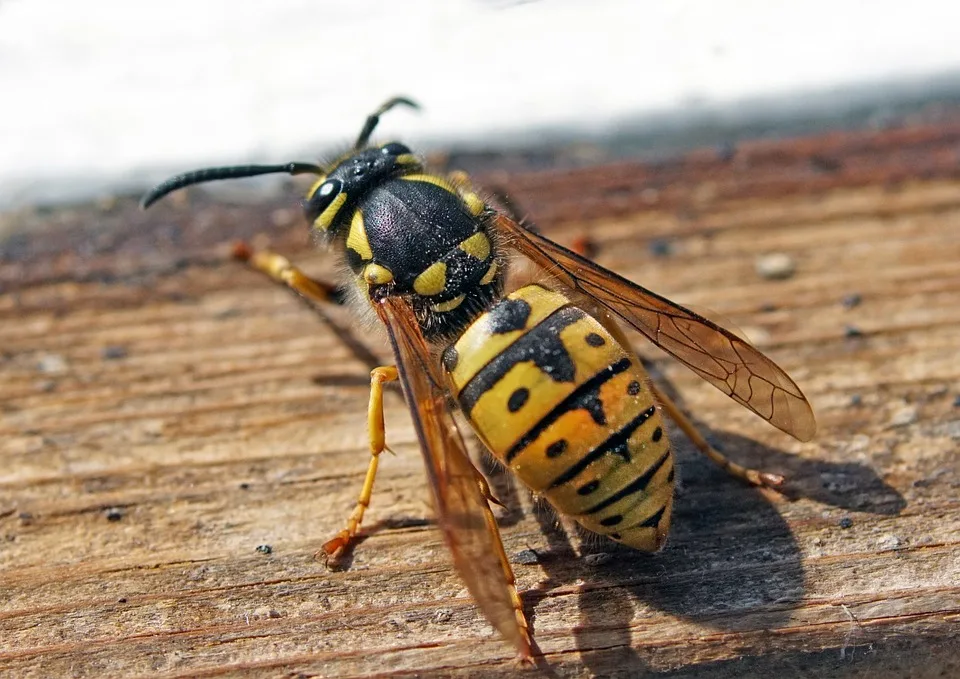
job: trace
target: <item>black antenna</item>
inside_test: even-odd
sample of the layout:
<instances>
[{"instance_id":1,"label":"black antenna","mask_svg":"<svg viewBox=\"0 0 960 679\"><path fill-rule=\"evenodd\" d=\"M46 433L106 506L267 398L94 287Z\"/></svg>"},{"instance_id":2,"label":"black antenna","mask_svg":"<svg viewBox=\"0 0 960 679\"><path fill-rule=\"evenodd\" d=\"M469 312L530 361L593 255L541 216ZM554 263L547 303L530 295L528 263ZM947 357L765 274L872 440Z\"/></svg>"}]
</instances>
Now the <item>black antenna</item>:
<instances>
[{"instance_id":1,"label":"black antenna","mask_svg":"<svg viewBox=\"0 0 960 679\"><path fill-rule=\"evenodd\" d=\"M163 182L145 194L140 202L141 209L145 209L168 193L190 185L217 180L242 178L275 173L287 173L291 175L310 173L320 175L326 171L318 165L306 163L292 162L287 164L273 165L250 165L219 167L202 169L176 175Z\"/></svg>"},{"instance_id":2,"label":"black antenna","mask_svg":"<svg viewBox=\"0 0 960 679\"><path fill-rule=\"evenodd\" d=\"M354 150L360 150L366 146L371 135L379 122L379 117L392 108L398 105L404 105L419 111L419 105L410 99L405 97L395 97L390 99L380 106L375 112L368 116L354 146Z\"/></svg>"}]
</instances>

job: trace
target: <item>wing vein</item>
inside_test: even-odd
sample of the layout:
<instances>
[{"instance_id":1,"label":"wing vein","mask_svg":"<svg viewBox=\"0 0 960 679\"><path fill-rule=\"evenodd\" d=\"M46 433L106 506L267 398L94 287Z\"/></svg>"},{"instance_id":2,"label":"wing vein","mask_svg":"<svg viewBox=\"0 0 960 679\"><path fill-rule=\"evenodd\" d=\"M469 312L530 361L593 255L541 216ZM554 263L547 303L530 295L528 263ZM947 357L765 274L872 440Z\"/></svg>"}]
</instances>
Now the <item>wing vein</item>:
<instances>
[{"instance_id":1,"label":"wing vein","mask_svg":"<svg viewBox=\"0 0 960 679\"><path fill-rule=\"evenodd\" d=\"M513 247L569 289L588 297L625 322L721 391L774 426L803 441L810 440L817 429L811 406L795 382L771 360L750 344L708 319L628 280L527 229L508 217L499 214L494 217L496 224Z\"/></svg>"}]
</instances>

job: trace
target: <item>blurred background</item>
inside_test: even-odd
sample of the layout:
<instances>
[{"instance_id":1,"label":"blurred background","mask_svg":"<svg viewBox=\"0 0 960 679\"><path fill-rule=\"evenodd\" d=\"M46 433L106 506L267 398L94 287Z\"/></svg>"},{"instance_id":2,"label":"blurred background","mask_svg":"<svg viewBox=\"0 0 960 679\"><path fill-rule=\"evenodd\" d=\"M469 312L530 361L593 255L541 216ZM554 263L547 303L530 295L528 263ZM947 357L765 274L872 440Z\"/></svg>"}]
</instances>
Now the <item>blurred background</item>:
<instances>
[{"instance_id":1,"label":"blurred background","mask_svg":"<svg viewBox=\"0 0 960 679\"><path fill-rule=\"evenodd\" d=\"M364 116L387 96L402 93L420 100L424 111L392 113L378 135L406 139L427 150L455 148L468 151L566 147L569 162L593 162L612 156L642 156L771 135L796 135L824 128L882 126L917 115L930 116L960 100L960 3L934 0L893 1L815 0L785 3L744 0L644 3L627 0L513 2L506 0L355 0L336 2L301 0L169 0L160 4L111 0L0 0L0 210L36 203L62 203L140 189L174 171L210 164L310 159L338 149L354 137Z\"/></svg>"}]
</instances>

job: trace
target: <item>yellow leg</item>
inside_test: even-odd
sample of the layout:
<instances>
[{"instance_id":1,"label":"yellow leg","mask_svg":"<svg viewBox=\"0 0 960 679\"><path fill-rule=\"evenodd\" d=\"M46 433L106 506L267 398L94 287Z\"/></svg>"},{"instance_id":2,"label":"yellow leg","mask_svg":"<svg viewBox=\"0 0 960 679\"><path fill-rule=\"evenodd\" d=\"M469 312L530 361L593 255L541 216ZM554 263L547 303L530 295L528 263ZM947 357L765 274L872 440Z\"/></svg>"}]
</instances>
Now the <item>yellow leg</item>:
<instances>
[{"instance_id":1,"label":"yellow leg","mask_svg":"<svg viewBox=\"0 0 960 679\"><path fill-rule=\"evenodd\" d=\"M396 366L382 366L371 370L371 384L368 411L368 423L371 458L363 485L356 506L347 521L346 527L322 546L322 550L328 557L336 557L347 548L359 529L366 509L368 508L374 485L378 464L379 455L385 450L389 450L385 443L385 427L383 409L383 384L398 380L398 372Z\"/></svg>"},{"instance_id":2,"label":"yellow leg","mask_svg":"<svg viewBox=\"0 0 960 679\"><path fill-rule=\"evenodd\" d=\"M341 290L336 286L309 277L287 259L281 255L267 251L253 251L244 243L239 243L234 246L233 255L236 259L246 262L253 268L267 275L274 280L289 287L307 299L314 302L342 303L342 297Z\"/></svg>"},{"instance_id":3,"label":"yellow leg","mask_svg":"<svg viewBox=\"0 0 960 679\"><path fill-rule=\"evenodd\" d=\"M782 485L784 481L784 477L780 475L744 467L731 461L709 443L670 398L654 385L650 384L653 393L665 412L684 432L697 448L711 460L735 477L757 486L776 488Z\"/></svg>"},{"instance_id":4,"label":"yellow leg","mask_svg":"<svg viewBox=\"0 0 960 679\"><path fill-rule=\"evenodd\" d=\"M474 470L477 482L480 489L481 493L487 501L500 507L506 507L500 500L493 495L488 482L481 471L474 466Z\"/></svg>"}]
</instances>

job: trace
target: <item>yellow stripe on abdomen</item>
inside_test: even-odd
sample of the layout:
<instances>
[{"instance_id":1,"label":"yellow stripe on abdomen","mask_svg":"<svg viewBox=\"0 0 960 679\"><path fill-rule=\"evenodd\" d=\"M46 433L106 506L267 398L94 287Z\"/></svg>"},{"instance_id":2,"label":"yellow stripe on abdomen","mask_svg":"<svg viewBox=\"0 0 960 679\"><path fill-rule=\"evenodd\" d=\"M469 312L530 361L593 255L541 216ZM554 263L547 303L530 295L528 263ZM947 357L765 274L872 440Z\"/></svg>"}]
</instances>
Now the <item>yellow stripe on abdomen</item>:
<instances>
[{"instance_id":1,"label":"yellow stripe on abdomen","mask_svg":"<svg viewBox=\"0 0 960 679\"><path fill-rule=\"evenodd\" d=\"M478 318L460 339L444 352L443 363L458 403L487 447L531 489L544 495L561 513L573 517L589 529L645 551L656 550L662 543L669 526L673 481L673 459L651 391L644 386L647 377L634 353L620 345L602 324L559 293L530 285L513 293Z\"/></svg>"}]
</instances>

